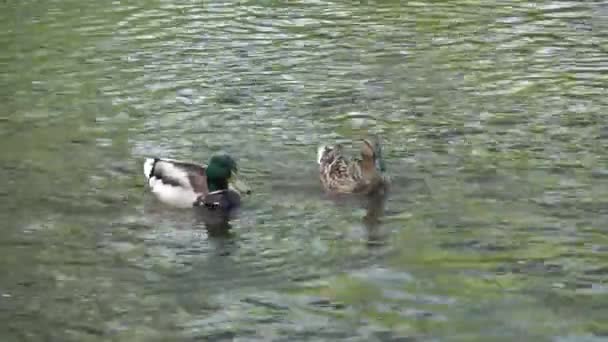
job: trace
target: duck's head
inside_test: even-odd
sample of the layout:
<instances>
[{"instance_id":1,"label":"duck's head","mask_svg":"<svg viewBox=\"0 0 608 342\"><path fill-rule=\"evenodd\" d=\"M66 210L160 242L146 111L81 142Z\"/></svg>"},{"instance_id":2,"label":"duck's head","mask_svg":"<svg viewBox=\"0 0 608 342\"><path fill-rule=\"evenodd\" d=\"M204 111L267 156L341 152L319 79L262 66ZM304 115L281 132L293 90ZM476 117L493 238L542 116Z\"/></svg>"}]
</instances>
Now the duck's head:
<instances>
[{"instance_id":1,"label":"duck's head","mask_svg":"<svg viewBox=\"0 0 608 342\"><path fill-rule=\"evenodd\" d=\"M238 178L238 169L236 161L230 156L226 154L217 154L212 156L208 163L206 171L207 183L210 192L227 189L229 186L240 193L250 194L251 192L249 186Z\"/></svg>"},{"instance_id":2,"label":"duck's head","mask_svg":"<svg viewBox=\"0 0 608 342\"><path fill-rule=\"evenodd\" d=\"M382 148L379 137L375 136L373 140L367 139L362 139L363 143L361 150L361 154L364 159L368 158L374 161L376 168L384 173L386 170L386 166L382 154Z\"/></svg>"},{"instance_id":3,"label":"duck's head","mask_svg":"<svg viewBox=\"0 0 608 342\"><path fill-rule=\"evenodd\" d=\"M372 160L376 160L376 149L374 145L370 140L366 139L362 139L363 145L362 143L361 152L361 156L364 158L368 158Z\"/></svg>"}]
</instances>

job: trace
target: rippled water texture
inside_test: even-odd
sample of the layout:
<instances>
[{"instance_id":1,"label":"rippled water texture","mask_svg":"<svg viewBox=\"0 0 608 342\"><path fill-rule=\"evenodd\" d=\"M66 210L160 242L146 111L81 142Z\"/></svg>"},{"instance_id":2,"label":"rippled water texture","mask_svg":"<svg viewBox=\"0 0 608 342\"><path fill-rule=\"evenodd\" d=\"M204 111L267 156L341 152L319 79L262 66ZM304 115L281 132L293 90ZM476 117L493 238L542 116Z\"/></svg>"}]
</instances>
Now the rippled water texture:
<instances>
[{"instance_id":1,"label":"rippled water texture","mask_svg":"<svg viewBox=\"0 0 608 342\"><path fill-rule=\"evenodd\" d=\"M608 6L602 1L485 1L374 2L260 1L218 2L180 1L20 1L0 2L0 222L0 340L5 341L431 341L599 341L608 337L608 116ZM254 189L230 238L210 238L188 212L162 207L146 190L141 173L142 158L151 154L204 161L213 151L226 150L240 161L242 175ZM382 225L372 232L362 224L363 210L356 206L334 204L321 194L315 163L317 143L355 140L368 133L380 133L393 186Z\"/></svg>"}]
</instances>

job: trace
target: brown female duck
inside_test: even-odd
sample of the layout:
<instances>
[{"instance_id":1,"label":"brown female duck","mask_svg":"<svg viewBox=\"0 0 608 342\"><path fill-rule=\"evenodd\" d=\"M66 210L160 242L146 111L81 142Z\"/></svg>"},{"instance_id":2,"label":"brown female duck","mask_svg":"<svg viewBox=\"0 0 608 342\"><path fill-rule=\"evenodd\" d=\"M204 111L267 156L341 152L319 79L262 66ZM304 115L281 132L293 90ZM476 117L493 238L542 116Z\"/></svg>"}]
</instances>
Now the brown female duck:
<instances>
[{"instance_id":1,"label":"brown female duck","mask_svg":"<svg viewBox=\"0 0 608 342\"><path fill-rule=\"evenodd\" d=\"M344 155L343 145L339 144L331 146L321 146L318 150L318 159L320 178L323 187L329 194L358 194L369 195L385 191L388 185L388 177L384 174L385 168L381 153L381 147L378 141L374 143L367 139L363 139L363 143L361 149L360 158L352 159Z\"/></svg>"}]
</instances>

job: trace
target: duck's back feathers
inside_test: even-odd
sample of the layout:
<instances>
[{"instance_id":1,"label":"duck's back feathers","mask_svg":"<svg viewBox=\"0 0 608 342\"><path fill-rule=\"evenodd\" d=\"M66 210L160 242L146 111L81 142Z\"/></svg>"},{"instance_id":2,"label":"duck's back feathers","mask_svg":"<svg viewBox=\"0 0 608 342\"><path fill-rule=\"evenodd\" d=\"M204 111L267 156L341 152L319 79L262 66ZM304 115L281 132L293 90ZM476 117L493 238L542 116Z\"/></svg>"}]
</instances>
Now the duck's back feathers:
<instances>
[{"instance_id":1,"label":"duck's back feathers","mask_svg":"<svg viewBox=\"0 0 608 342\"><path fill-rule=\"evenodd\" d=\"M194 203L201 194L207 193L207 189L205 171L205 167L201 165L169 159L149 158L145 160L143 167L144 175L151 190L161 201L174 206L184 208L192 207Z\"/></svg>"},{"instance_id":2,"label":"duck's back feathers","mask_svg":"<svg viewBox=\"0 0 608 342\"><path fill-rule=\"evenodd\" d=\"M153 174L155 163L160 159L156 158L146 158L143 164L143 172L146 179L149 183L149 181Z\"/></svg>"},{"instance_id":3,"label":"duck's back feathers","mask_svg":"<svg viewBox=\"0 0 608 342\"><path fill-rule=\"evenodd\" d=\"M144 174L149 183L153 181L161 180L165 184L187 188L189 188L196 192L202 193L207 191L205 171L205 166L192 163L169 159L149 158L144 163Z\"/></svg>"},{"instance_id":4,"label":"duck's back feathers","mask_svg":"<svg viewBox=\"0 0 608 342\"><path fill-rule=\"evenodd\" d=\"M344 192L348 193L355 192L360 182L362 181L360 169L356 163L347 159L343 156L336 156L333 160L325 169L325 177L322 177L327 188L332 191Z\"/></svg>"}]
</instances>

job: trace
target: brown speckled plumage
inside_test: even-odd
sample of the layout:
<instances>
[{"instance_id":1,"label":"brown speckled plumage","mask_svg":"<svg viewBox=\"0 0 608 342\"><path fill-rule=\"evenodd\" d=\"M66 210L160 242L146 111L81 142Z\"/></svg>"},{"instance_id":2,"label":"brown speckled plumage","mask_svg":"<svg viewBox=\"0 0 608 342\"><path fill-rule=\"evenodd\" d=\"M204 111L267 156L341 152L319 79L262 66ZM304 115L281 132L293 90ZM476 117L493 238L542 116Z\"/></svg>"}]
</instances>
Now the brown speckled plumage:
<instances>
[{"instance_id":1,"label":"brown speckled plumage","mask_svg":"<svg viewBox=\"0 0 608 342\"><path fill-rule=\"evenodd\" d=\"M350 159L344 155L343 146L339 144L332 146L325 146L319 153L319 162L320 180L325 190L330 193L343 194L369 194L386 187L388 181L381 171L377 166L377 153L376 148L369 140L363 140L363 144L361 148L361 157L356 159Z\"/></svg>"}]
</instances>

